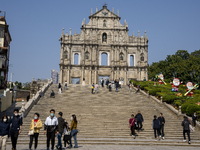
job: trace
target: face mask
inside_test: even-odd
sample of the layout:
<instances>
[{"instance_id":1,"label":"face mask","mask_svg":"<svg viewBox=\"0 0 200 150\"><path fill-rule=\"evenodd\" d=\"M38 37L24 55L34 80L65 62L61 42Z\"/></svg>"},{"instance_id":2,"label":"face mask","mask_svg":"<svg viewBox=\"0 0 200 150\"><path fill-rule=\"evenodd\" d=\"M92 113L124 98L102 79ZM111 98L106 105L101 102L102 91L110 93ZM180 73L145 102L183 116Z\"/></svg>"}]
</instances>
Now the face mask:
<instances>
[{"instance_id":1,"label":"face mask","mask_svg":"<svg viewBox=\"0 0 200 150\"><path fill-rule=\"evenodd\" d=\"M50 116L53 117L54 117L54 113L51 113Z\"/></svg>"},{"instance_id":2,"label":"face mask","mask_svg":"<svg viewBox=\"0 0 200 150\"><path fill-rule=\"evenodd\" d=\"M13 114L16 116L19 114L17 113Z\"/></svg>"},{"instance_id":3,"label":"face mask","mask_svg":"<svg viewBox=\"0 0 200 150\"><path fill-rule=\"evenodd\" d=\"M3 119L3 122L7 122L7 119Z\"/></svg>"},{"instance_id":4,"label":"face mask","mask_svg":"<svg viewBox=\"0 0 200 150\"><path fill-rule=\"evenodd\" d=\"M37 115L36 117L35 115L34 119L38 119Z\"/></svg>"}]
</instances>

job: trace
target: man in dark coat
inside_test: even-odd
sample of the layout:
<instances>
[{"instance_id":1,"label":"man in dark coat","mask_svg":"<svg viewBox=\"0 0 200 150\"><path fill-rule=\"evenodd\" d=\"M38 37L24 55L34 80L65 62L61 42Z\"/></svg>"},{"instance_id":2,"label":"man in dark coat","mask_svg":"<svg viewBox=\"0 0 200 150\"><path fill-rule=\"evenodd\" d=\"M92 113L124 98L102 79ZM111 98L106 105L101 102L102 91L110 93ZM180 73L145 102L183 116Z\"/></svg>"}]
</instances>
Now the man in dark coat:
<instances>
[{"instance_id":1,"label":"man in dark coat","mask_svg":"<svg viewBox=\"0 0 200 150\"><path fill-rule=\"evenodd\" d=\"M160 137L160 121L158 120L156 115L154 115L153 123L152 127L153 125L154 132L154 136L156 141L157 141L157 137ZM159 138L159 140L160 140L160 139Z\"/></svg>"},{"instance_id":2,"label":"man in dark coat","mask_svg":"<svg viewBox=\"0 0 200 150\"><path fill-rule=\"evenodd\" d=\"M184 117L184 121L183 119L181 126L182 124L183 130L183 134L184 140L182 141L186 142L186 138L185 134L187 133L188 139L188 144L191 144L190 137L190 126L189 128L190 123L187 117L185 115Z\"/></svg>"},{"instance_id":3,"label":"man in dark coat","mask_svg":"<svg viewBox=\"0 0 200 150\"><path fill-rule=\"evenodd\" d=\"M135 117L137 121L138 128L138 132L140 130L142 130L143 124L142 124L144 120L142 115L140 111L139 110Z\"/></svg>"},{"instance_id":4,"label":"man in dark coat","mask_svg":"<svg viewBox=\"0 0 200 150\"><path fill-rule=\"evenodd\" d=\"M164 131L165 119L162 113L160 113L160 117L158 117L158 119L160 122L160 131L163 141L164 139L164 134L165 136Z\"/></svg>"},{"instance_id":5,"label":"man in dark coat","mask_svg":"<svg viewBox=\"0 0 200 150\"><path fill-rule=\"evenodd\" d=\"M10 120L11 125L10 129L10 133L12 144L12 150L16 150L17 140L18 140L18 136L21 132L23 121L22 123L22 118L19 114L19 109L15 109L14 112L14 114L11 118L11 122Z\"/></svg>"},{"instance_id":6,"label":"man in dark coat","mask_svg":"<svg viewBox=\"0 0 200 150\"><path fill-rule=\"evenodd\" d=\"M58 128L57 135L58 143L56 147L57 149L62 150L62 135L64 131L65 124L65 120L62 118L63 114L64 113L60 112L57 114L59 115L58 120Z\"/></svg>"}]
</instances>

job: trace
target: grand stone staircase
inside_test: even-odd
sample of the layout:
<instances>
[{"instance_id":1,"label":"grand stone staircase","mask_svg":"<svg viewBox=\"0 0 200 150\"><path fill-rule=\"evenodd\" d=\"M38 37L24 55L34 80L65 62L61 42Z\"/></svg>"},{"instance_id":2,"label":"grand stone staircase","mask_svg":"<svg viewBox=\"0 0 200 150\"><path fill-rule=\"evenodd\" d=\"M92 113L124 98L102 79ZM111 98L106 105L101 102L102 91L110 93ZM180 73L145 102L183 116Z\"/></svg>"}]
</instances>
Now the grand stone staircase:
<instances>
[{"instance_id":1,"label":"grand stone staircase","mask_svg":"<svg viewBox=\"0 0 200 150\"><path fill-rule=\"evenodd\" d=\"M56 110L56 115L59 111L63 111L63 117L69 122L72 114L77 114L79 134L78 135L78 141L79 145L152 145L175 146L200 146L200 132L196 131L191 133L191 138L192 144L190 145L183 141L181 124L182 118L176 116L168 109L145 96L140 93L136 93L133 91L130 92L127 87L123 87L117 92L113 91L109 92L107 88L100 88L99 93L95 94L91 94L91 90L90 87L83 87L79 85L72 85L65 91L61 94L56 94L56 98L49 98L50 93L52 89L56 92L58 92L57 85L52 85L49 89L36 105L32 109L26 118L24 118L23 130L19 137L18 144L19 145L23 144L28 146L29 138L27 134L29 129L30 122L33 117L33 114L36 112L40 113L43 123L49 114L49 110L53 108ZM166 120L165 129L165 140L155 141L153 134L152 125L152 120L154 115L159 115L161 111L164 115ZM132 113L136 114L140 110L145 120L143 124L144 130L138 133L139 136L134 140L130 135L130 130L128 126L128 121ZM46 144L46 137L43 133L42 129L39 138L39 144Z\"/></svg>"}]
</instances>

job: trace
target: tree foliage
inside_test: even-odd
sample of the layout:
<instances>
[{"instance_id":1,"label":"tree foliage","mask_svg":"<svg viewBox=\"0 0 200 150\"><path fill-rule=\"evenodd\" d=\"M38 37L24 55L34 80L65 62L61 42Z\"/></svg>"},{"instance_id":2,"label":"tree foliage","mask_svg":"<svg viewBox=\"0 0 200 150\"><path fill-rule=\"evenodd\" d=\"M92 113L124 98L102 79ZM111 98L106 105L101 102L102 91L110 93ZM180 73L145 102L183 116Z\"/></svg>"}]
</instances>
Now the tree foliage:
<instances>
[{"instance_id":1,"label":"tree foliage","mask_svg":"<svg viewBox=\"0 0 200 150\"><path fill-rule=\"evenodd\" d=\"M162 72L165 78L165 79L172 80L174 76L175 77L179 78L183 81L185 82L192 81L190 82L200 83L200 50L197 50L189 54L187 50L179 50L173 55L168 55L165 60L153 63L149 66L148 71L149 75L149 79L154 79L156 74L160 73Z\"/></svg>"}]
</instances>

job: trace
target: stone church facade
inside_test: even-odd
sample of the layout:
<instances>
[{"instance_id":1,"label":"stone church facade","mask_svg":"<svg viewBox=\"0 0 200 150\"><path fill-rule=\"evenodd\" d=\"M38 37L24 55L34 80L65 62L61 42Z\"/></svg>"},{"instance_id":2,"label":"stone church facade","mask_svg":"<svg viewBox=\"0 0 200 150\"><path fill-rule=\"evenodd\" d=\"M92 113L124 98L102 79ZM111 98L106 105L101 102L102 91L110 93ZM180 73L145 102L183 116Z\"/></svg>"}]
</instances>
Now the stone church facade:
<instances>
[{"instance_id":1,"label":"stone church facade","mask_svg":"<svg viewBox=\"0 0 200 150\"><path fill-rule=\"evenodd\" d=\"M61 44L60 61L60 82L63 83L66 81L70 84L87 84L98 83L100 79L105 78L103 79L109 78L109 80L113 80L118 79L122 81L122 83L127 84L131 78L132 79L141 80L148 79L147 69L148 63L148 39L146 35L142 36L138 35L139 36L129 36L128 31L128 25L125 20L123 26L120 22L120 18L118 13L118 15L108 9L105 4L102 9L93 14L89 15L89 22L87 23L83 20L80 34L72 34L71 32L66 34L62 33L60 40Z\"/></svg>"}]
</instances>

